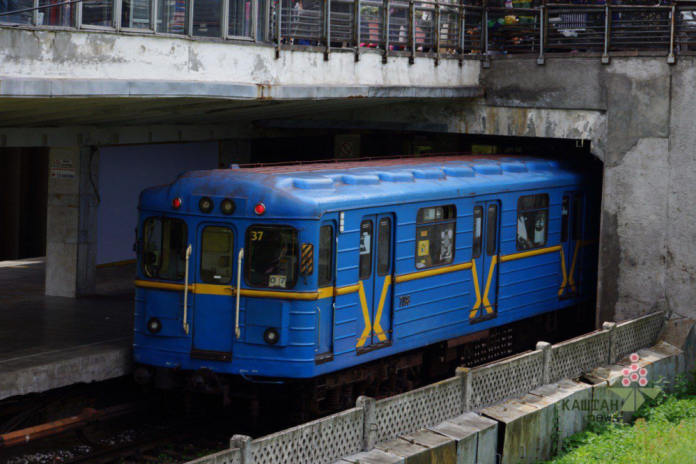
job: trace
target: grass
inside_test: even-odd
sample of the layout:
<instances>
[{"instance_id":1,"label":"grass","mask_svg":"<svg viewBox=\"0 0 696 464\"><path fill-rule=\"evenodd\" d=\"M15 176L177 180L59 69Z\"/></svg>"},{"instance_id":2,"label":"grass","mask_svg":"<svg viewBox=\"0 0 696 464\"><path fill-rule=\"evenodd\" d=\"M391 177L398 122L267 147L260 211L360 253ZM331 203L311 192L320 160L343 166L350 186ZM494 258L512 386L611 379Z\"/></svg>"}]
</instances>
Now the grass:
<instances>
[{"instance_id":1,"label":"grass","mask_svg":"<svg viewBox=\"0 0 696 464\"><path fill-rule=\"evenodd\" d=\"M635 413L633 423L627 424L618 421L601 423L595 422L590 423L587 429L564 440L561 455L551 462L559 464L578 464L602 462L641 463L657 464L662 463L696 463L696 385L686 383L682 377L675 386L674 393L668 395L663 393L653 400L647 402Z\"/></svg>"}]
</instances>

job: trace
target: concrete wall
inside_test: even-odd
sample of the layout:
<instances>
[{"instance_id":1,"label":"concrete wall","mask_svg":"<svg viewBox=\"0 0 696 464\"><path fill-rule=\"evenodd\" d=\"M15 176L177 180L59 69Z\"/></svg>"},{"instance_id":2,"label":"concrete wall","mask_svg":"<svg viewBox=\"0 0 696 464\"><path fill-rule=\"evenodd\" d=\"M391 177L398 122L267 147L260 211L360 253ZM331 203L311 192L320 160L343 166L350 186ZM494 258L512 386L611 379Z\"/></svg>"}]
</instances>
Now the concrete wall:
<instances>
[{"instance_id":1,"label":"concrete wall","mask_svg":"<svg viewBox=\"0 0 696 464\"><path fill-rule=\"evenodd\" d=\"M351 112L346 118L387 122L414 121L447 125L447 131L458 133L585 140L591 142L591 152L605 164L604 176L599 289L599 322L640 316L665 298L673 311L696 318L696 239L696 185L696 132L692 129L696 114L696 60L685 57L671 67L663 57L613 59L609 65L602 65L598 58L579 58L549 59L543 67L528 59L493 60L490 68L482 71L481 83L486 89L486 97L445 104L413 103Z\"/></svg>"},{"instance_id":2,"label":"concrete wall","mask_svg":"<svg viewBox=\"0 0 696 464\"><path fill-rule=\"evenodd\" d=\"M214 42L182 38L119 35L106 33L29 30L0 28L0 77L41 79L51 85L51 79L62 79L60 86L68 85L64 80L75 79L79 80L140 81L134 92L142 93L149 87L153 94L168 90L156 81L174 81L191 84L191 94L214 96L226 84L249 84L256 86L249 98L255 98L271 90L263 86L307 86L308 92L317 86L441 86L452 87L477 85L480 66L477 61L467 61L460 68L458 60L441 60L440 66L435 66L433 59L417 59L411 66L407 57L392 57L387 65L383 65L381 54L367 50L356 64L354 53L333 52L329 61L324 60L323 53L315 51L284 51L277 60L273 46ZM109 92L99 91L103 96Z\"/></svg>"},{"instance_id":3,"label":"concrete wall","mask_svg":"<svg viewBox=\"0 0 696 464\"><path fill-rule=\"evenodd\" d=\"M693 212L682 212L674 207L677 201L694 198L696 188L680 174L689 175L686 165L694 163L694 135L681 128L690 125L689 107L693 107L693 98L688 90L693 81L683 81L694 62L684 59L675 66L669 66L664 58L615 59L607 66L594 59L549 60L545 66L537 66L534 62L517 60L495 62L482 76L487 89L486 104L504 107L511 113L527 112L530 106L537 112L554 114L560 111L574 119L579 111L586 112L585 123L593 127L585 132L592 143L592 152L605 163L600 266L600 320L623 320L644 313L665 297L675 311L696 316L696 308L687 303L696 297L696 288L693 284L696 249L693 230L687 228L690 213L693 225ZM674 164L677 137L683 142L678 150L679 165ZM563 138L575 138L573 132L566 129ZM559 132L556 125L547 123L548 130ZM677 250L678 262L673 258L670 248ZM679 108L686 114L674 114Z\"/></svg>"},{"instance_id":4,"label":"concrete wall","mask_svg":"<svg viewBox=\"0 0 696 464\"><path fill-rule=\"evenodd\" d=\"M190 144L171 144L119 147L105 147L100 149L99 171L100 175L100 199L97 235L97 265L135 259L135 254L132 250L134 239L134 229L137 225L137 210L139 195L142 190L152 186L170 183L180 174L187 171L218 168L219 144L211 142Z\"/></svg>"}]
</instances>

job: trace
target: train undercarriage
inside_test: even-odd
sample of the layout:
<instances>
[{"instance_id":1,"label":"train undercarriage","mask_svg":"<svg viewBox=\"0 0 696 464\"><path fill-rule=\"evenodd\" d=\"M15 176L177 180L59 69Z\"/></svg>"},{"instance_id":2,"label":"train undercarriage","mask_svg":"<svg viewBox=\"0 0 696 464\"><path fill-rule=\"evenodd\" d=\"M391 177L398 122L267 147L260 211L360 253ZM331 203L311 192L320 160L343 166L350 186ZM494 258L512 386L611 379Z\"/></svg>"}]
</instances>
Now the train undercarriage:
<instances>
[{"instance_id":1,"label":"train undercarriage","mask_svg":"<svg viewBox=\"0 0 696 464\"><path fill-rule=\"evenodd\" d=\"M538 341L556 343L594 330L594 314L592 305L582 305L556 311L524 320L452 339L423 348L399 354L308 380L264 379L252 379L217 374L206 368L192 373L175 369L139 367L135 372L136 382L151 388L167 390L175 394L184 393L186 407L194 414L196 410L229 406L247 411L253 422L264 423L267 418L275 422L279 419L278 411L283 411L283 420L292 425L353 407L358 397L367 396L379 399L410 391L421 386L452 376L458 366L473 367L496 361L534 348Z\"/></svg>"}]
</instances>

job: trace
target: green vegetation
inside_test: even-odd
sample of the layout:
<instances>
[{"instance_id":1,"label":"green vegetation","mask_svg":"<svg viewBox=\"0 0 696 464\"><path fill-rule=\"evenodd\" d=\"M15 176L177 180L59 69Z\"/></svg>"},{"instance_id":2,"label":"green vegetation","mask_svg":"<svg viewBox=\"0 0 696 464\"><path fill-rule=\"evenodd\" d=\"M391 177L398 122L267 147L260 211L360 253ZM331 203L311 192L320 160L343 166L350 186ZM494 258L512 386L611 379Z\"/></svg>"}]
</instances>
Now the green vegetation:
<instances>
[{"instance_id":1,"label":"green vegetation","mask_svg":"<svg viewBox=\"0 0 696 464\"><path fill-rule=\"evenodd\" d=\"M562 444L562 453L552 462L562 464L592 463L610 461L625 463L696 463L696 384L686 382L682 376L676 383L672 394L662 393L655 398L648 401L635 413L632 423L628 424L619 421L590 423L587 429L564 440Z\"/></svg>"}]
</instances>

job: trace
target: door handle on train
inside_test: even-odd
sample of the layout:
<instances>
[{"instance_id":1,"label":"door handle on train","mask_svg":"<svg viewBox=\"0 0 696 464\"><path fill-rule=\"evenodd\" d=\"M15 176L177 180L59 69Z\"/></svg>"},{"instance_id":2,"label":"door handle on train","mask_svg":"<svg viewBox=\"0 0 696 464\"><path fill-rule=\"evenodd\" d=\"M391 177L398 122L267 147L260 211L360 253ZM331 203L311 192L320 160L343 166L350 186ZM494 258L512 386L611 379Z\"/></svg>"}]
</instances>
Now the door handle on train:
<instances>
[{"instance_id":1,"label":"door handle on train","mask_svg":"<svg viewBox=\"0 0 696 464\"><path fill-rule=\"evenodd\" d=\"M237 283L236 290L236 301L235 324L235 334L237 339L241 338L240 337L239 319L240 305L241 283L241 278L242 262L244 255L244 250L245 249L241 248L238 255Z\"/></svg>"}]
</instances>

